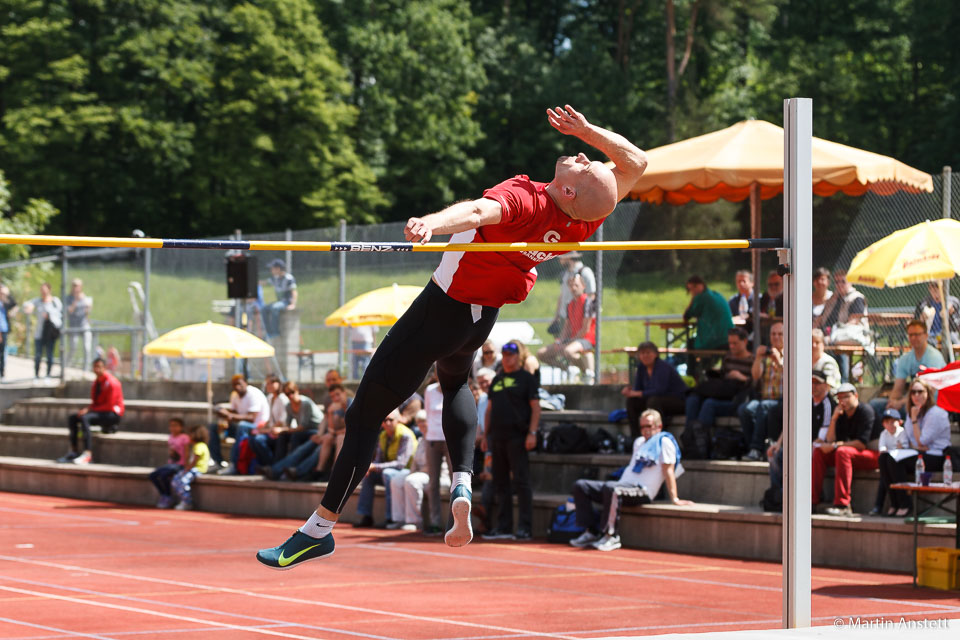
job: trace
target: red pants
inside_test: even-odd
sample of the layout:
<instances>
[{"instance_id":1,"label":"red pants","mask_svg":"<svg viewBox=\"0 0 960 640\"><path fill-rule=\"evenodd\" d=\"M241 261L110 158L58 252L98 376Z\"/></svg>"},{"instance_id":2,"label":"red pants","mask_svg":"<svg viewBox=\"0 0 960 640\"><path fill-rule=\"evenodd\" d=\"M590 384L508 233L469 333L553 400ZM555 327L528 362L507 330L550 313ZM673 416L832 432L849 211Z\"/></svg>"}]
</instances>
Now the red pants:
<instances>
[{"instance_id":1,"label":"red pants","mask_svg":"<svg viewBox=\"0 0 960 640\"><path fill-rule=\"evenodd\" d=\"M866 470L878 468L878 452L867 449L861 451L851 446L842 446L825 455L819 447L813 448L812 469L812 503L816 506L820 501L820 495L827 466L835 466L834 506L849 506L851 499L851 489L854 470L862 469Z\"/></svg>"}]
</instances>

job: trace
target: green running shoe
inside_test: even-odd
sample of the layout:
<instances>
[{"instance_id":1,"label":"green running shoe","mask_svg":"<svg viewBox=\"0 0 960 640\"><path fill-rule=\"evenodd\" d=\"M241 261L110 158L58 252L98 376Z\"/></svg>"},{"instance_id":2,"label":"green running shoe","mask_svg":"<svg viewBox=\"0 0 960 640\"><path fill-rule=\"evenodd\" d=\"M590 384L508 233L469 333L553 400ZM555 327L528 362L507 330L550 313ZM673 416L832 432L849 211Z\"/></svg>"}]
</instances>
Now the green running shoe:
<instances>
[{"instance_id":1,"label":"green running shoe","mask_svg":"<svg viewBox=\"0 0 960 640\"><path fill-rule=\"evenodd\" d=\"M471 543L473 536L471 520L472 491L462 484L456 486L451 493L451 522L445 535L445 543L452 547L461 547Z\"/></svg>"},{"instance_id":2,"label":"green running shoe","mask_svg":"<svg viewBox=\"0 0 960 640\"><path fill-rule=\"evenodd\" d=\"M332 533L318 539L307 535L297 530L288 540L278 547L260 550L257 554L257 560L262 564L275 570L287 570L307 561L324 558L333 554L335 546Z\"/></svg>"}]
</instances>

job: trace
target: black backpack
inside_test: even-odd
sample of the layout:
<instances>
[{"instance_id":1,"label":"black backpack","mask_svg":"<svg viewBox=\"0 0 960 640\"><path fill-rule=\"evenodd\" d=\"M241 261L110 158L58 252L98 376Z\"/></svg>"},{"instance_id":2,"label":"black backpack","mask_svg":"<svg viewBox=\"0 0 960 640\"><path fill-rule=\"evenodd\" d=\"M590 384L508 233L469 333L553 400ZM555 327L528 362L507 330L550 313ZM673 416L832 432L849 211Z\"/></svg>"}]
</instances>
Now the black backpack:
<instances>
[{"instance_id":1,"label":"black backpack","mask_svg":"<svg viewBox=\"0 0 960 640\"><path fill-rule=\"evenodd\" d=\"M587 453L591 452L591 444L589 435L584 428L572 423L562 423L550 430L547 440L547 451L550 453Z\"/></svg>"},{"instance_id":2,"label":"black backpack","mask_svg":"<svg viewBox=\"0 0 960 640\"><path fill-rule=\"evenodd\" d=\"M711 458L717 460L725 460L738 459L741 457L744 447L742 433L733 429L727 428L721 428L716 431L712 439L712 445Z\"/></svg>"},{"instance_id":3,"label":"black backpack","mask_svg":"<svg viewBox=\"0 0 960 640\"><path fill-rule=\"evenodd\" d=\"M617 447L616 438L606 430L602 428L598 428L589 435L591 451L606 454L614 453Z\"/></svg>"},{"instance_id":4,"label":"black backpack","mask_svg":"<svg viewBox=\"0 0 960 640\"><path fill-rule=\"evenodd\" d=\"M711 442L710 438L709 429L697 420L693 420L687 426L681 434L679 442L683 457L690 459L709 459Z\"/></svg>"}]
</instances>

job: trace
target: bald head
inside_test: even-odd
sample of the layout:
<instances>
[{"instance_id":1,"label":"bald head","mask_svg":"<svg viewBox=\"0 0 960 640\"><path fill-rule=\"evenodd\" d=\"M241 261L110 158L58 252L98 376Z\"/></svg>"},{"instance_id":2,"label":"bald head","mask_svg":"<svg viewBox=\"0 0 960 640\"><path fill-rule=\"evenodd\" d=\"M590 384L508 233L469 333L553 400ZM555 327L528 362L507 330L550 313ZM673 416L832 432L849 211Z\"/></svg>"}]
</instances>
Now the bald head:
<instances>
[{"instance_id":1,"label":"bald head","mask_svg":"<svg viewBox=\"0 0 960 640\"><path fill-rule=\"evenodd\" d=\"M576 156L563 156L557 160L554 179L547 187L547 191L562 210L571 217L578 220L591 221L602 219L612 213L618 201L617 181L611 169L600 161L590 161L585 154L581 153Z\"/></svg>"}]
</instances>

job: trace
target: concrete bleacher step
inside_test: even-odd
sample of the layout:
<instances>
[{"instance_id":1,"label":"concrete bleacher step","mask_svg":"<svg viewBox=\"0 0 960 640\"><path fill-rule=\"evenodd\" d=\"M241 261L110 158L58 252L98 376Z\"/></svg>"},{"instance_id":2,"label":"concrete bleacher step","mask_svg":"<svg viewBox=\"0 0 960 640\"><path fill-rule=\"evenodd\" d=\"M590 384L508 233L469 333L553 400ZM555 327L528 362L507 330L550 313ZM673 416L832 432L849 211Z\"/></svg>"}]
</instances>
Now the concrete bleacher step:
<instances>
[{"instance_id":1,"label":"concrete bleacher step","mask_svg":"<svg viewBox=\"0 0 960 640\"><path fill-rule=\"evenodd\" d=\"M168 434L168 420L173 417L181 417L188 426L194 424L206 424L208 404L203 402L162 400L125 400L125 413L120 424L120 430L128 432L155 433ZM85 407L89 406L90 400L86 398L63 398L41 397L20 400L3 413L3 425L26 425L56 427L66 427L70 415Z\"/></svg>"},{"instance_id":2,"label":"concrete bleacher step","mask_svg":"<svg viewBox=\"0 0 960 640\"><path fill-rule=\"evenodd\" d=\"M159 434L121 432L105 435L99 433L99 427L93 427L92 450L94 460L101 463L113 465L155 467L165 463L168 457L167 436ZM0 426L0 456L12 456L53 460L63 455L69 450L68 429L51 427L34 427Z\"/></svg>"},{"instance_id":3,"label":"concrete bleacher step","mask_svg":"<svg viewBox=\"0 0 960 640\"><path fill-rule=\"evenodd\" d=\"M621 539L627 547L776 561L781 557L782 519L779 514L762 513L756 508L701 503L687 507L656 503L622 510ZM151 468L94 464L81 467L33 459L0 457L0 490L149 506L156 502L156 492L146 477ZM872 518L840 518L812 516L813 563L820 565L891 571L910 571L913 527L899 520ZM268 482L256 477L201 476L197 481L195 495L198 510L269 517L304 519L320 501L325 484ZM534 500L534 536L545 536L552 511L566 499L566 494L538 494ZM954 525L920 525L920 546L954 546ZM342 516L342 523L357 522L356 500L350 499ZM376 520L383 519L384 503L382 488L377 490L374 508Z\"/></svg>"}]
</instances>

